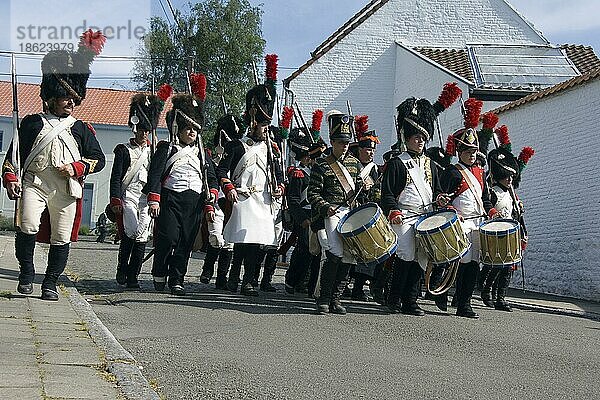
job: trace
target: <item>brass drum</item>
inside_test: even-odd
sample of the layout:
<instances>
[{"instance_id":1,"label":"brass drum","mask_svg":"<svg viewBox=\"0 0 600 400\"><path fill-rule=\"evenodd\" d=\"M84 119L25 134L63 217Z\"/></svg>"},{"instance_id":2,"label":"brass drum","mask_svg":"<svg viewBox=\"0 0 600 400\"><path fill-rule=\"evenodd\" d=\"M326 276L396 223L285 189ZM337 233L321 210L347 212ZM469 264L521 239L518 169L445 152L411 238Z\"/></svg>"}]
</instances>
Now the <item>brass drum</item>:
<instances>
[{"instance_id":1,"label":"brass drum","mask_svg":"<svg viewBox=\"0 0 600 400\"><path fill-rule=\"evenodd\" d=\"M368 266L374 266L383 262L396 252L397 244L397 236L388 222L379 206L374 203L368 203L352 210L341 219L336 229L342 237L344 244L348 246L350 252L356 259L358 263Z\"/></svg>"},{"instance_id":2,"label":"brass drum","mask_svg":"<svg viewBox=\"0 0 600 400\"><path fill-rule=\"evenodd\" d=\"M482 223L479 229L481 248L481 262L485 265L496 267L511 267L521 261L522 255L520 228L518 221L508 219L493 219Z\"/></svg>"},{"instance_id":3,"label":"brass drum","mask_svg":"<svg viewBox=\"0 0 600 400\"><path fill-rule=\"evenodd\" d=\"M458 260L460 260L469 249L471 245L462 228L456 211L448 209L444 209L429 213L419 218L415 225L416 235L419 241L420 245L424 248L433 264L443 264Z\"/></svg>"}]
</instances>

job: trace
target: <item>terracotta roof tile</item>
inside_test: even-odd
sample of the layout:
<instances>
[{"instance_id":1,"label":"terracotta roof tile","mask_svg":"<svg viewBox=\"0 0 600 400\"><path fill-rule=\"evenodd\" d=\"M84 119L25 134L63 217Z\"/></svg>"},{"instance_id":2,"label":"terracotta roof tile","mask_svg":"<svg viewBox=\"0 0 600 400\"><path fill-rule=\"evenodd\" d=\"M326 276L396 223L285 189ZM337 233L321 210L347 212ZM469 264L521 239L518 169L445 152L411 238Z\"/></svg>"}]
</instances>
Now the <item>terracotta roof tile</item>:
<instances>
[{"instance_id":1,"label":"terracotta roof tile","mask_svg":"<svg viewBox=\"0 0 600 400\"><path fill-rule=\"evenodd\" d=\"M542 98L547 97L568 89L600 78L600 68L597 68L586 73L541 91L534 93L495 109L490 112L498 114L520 106L529 103L536 101Z\"/></svg>"},{"instance_id":2,"label":"terracotta roof tile","mask_svg":"<svg viewBox=\"0 0 600 400\"><path fill-rule=\"evenodd\" d=\"M301 66L282 82L286 85L299 75L345 37L388 2L390 0L372 0L363 8L359 11L344 24L317 47L311 54L311 58L306 63Z\"/></svg>"},{"instance_id":3,"label":"terracotta roof tile","mask_svg":"<svg viewBox=\"0 0 600 400\"><path fill-rule=\"evenodd\" d=\"M593 48L589 46L579 45L565 44L561 45L561 49L565 50L568 57L582 74L584 74L595 69L600 68L600 60L594 52Z\"/></svg>"},{"instance_id":4,"label":"terracotta roof tile","mask_svg":"<svg viewBox=\"0 0 600 400\"><path fill-rule=\"evenodd\" d=\"M130 100L133 95L141 92L110 89L92 88L87 88L86 98L81 105L75 108L74 114L77 118L92 124L102 124L123 126L127 126ZM41 112L42 108L42 104L39 95L39 84L20 83L18 86L19 108L19 113L21 118L26 115ZM12 116L12 87L11 82L4 81L0 81L0 98L5 100L0 103L0 116ZM159 128L166 128L165 117L166 112L171 106L169 98L166 104L160 119L159 120Z\"/></svg>"},{"instance_id":5,"label":"terracotta roof tile","mask_svg":"<svg viewBox=\"0 0 600 400\"><path fill-rule=\"evenodd\" d=\"M464 49L449 49L437 48L417 47L413 49L424 56L441 65L447 69L472 82L474 79L467 51Z\"/></svg>"}]
</instances>

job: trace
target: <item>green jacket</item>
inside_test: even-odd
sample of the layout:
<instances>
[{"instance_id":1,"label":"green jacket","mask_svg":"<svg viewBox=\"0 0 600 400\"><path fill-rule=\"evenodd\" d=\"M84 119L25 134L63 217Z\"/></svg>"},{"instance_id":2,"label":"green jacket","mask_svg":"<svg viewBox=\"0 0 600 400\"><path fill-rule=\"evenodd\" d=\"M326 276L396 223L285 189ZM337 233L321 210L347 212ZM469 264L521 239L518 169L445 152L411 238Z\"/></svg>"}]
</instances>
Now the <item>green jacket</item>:
<instances>
[{"instance_id":1,"label":"green jacket","mask_svg":"<svg viewBox=\"0 0 600 400\"><path fill-rule=\"evenodd\" d=\"M347 199L342 186L335 174L327 162L334 156L329 154L329 156L318 159L311 171L310 180L307 192L307 198L311 205L313 212L322 218L327 217L327 212L330 206L336 207L344 203ZM342 161L342 163L347 169L355 184L355 190L358 190L362 184L360 181L359 174L361 167L359 160L350 154L346 154Z\"/></svg>"}]
</instances>

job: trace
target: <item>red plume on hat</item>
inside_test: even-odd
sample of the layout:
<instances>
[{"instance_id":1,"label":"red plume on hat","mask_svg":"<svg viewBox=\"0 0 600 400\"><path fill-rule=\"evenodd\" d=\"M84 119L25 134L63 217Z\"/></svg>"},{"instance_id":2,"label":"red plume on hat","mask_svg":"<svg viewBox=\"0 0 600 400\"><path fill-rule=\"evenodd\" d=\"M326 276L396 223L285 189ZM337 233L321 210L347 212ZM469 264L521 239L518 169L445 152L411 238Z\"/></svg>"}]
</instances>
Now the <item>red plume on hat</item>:
<instances>
[{"instance_id":1,"label":"red plume on hat","mask_svg":"<svg viewBox=\"0 0 600 400\"><path fill-rule=\"evenodd\" d=\"M102 32L100 31L93 32L90 28L81 35L80 40L78 47L78 53L84 57L90 65L95 57L101 53L105 43L106 42L106 38Z\"/></svg>"},{"instance_id":2,"label":"red plume on hat","mask_svg":"<svg viewBox=\"0 0 600 400\"><path fill-rule=\"evenodd\" d=\"M521 172L523 170L535 152L533 148L529 147L524 147L521 151L518 157L519 168Z\"/></svg>"},{"instance_id":3,"label":"red plume on hat","mask_svg":"<svg viewBox=\"0 0 600 400\"><path fill-rule=\"evenodd\" d=\"M206 98L206 93L207 81L205 75L201 73L190 73L190 81L192 93L194 95L200 100L204 102Z\"/></svg>"},{"instance_id":4,"label":"red plume on hat","mask_svg":"<svg viewBox=\"0 0 600 400\"><path fill-rule=\"evenodd\" d=\"M489 144L493 136L493 131L499 119L497 115L493 113L489 112L483 115L482 120L482 129L477 132L479 141L479 150L485 155L487 155Z\"/></svg>"},{"instance_id":5,"label":"red plume on hat","mask_svg":"<svg viewBox=\"0 0 600 400\"><path fill-rule=\"evenodd\" d=\"M313 112L312 119L311 129L311 134L315 142L319 140L320 136L320 132L323 116L324 115L323 110L317 109Z\"/></svg>"},{"instance_id":6,"label":"red plume on hat","mask_svg":"<svg viewBox=\"0 0 600 400\"><path fill-rule=\"evenodd\" d=\"M280 124L281 132L281 136L285 139L286 139L290 136L289 135L291 124L292 119L294 114L294 110L293 108L288 106L284 106L282 114L282 119Z\"/></svg>"},{"instance_id":7,"label":"red plume on hat","mask_svg":"<svg viewBox=\"0 0 600 400\"><path fill-rule=\"evenodd\" d=\"M355 117L355 130L357 139L360 140L364 137L369 128L368 123L368 116L366 115L360 115Z\"/></svg>"},{"instance_id":8,"label":"red plume on hat","mask_svg":"<svg viewBox=\"0 0 600 400\"><path fill-rule=\"evenodd\" d=\"M163 102L163 106L165 105L164 104L173 93L173 88L171 85L167 84L162 84L157 92L157 94L158 98Z\"/></svg>"},{"instance_id":9,"label":"red plume on hat","mask_svg":"<svg viewBox=\"0 0 600 400\"><path fill-rule=\"evenodd\" d=\"M265 56L265 70L266 84L274 89L276 85L277 80L278 64L278 54L270 54Z\"/></svg>"},{"instance_id":10,"label":"red plume on hat","mask_svg":"<svg viewBox=\"0 0 600 400\"><path fill-rule=\"evenodd\" d=\"M510 140L508 128L506 125L502 125L495 130L495 134L497 135L500 146L505 148L509 151L512 151L511 141Z\"/></svg>"},{"instance_id":11,"label":"red plume on hat","mask_svg":"<svg viewBox=\"0 0 600 400\"><path fill-rule=\"evenodd\" d=\"M481 111L483 106L483 102L474 98L470 98L465 101L464 106L465 113L464 114L464 124L465 128L469 128L476 129L479 123Z\"/></svg>"},{"instance_id":12,"label":"red plume on hat","mask_svg":"<svg viewBox=\"0 0 600 400\"><path fill-rule=\"evenodd\" d=\"M449 83L444 84L443 89L436 102L433 106L438 114L450 107L462 94L462 91L456 82Z\"/></svg>"}]
</instances>

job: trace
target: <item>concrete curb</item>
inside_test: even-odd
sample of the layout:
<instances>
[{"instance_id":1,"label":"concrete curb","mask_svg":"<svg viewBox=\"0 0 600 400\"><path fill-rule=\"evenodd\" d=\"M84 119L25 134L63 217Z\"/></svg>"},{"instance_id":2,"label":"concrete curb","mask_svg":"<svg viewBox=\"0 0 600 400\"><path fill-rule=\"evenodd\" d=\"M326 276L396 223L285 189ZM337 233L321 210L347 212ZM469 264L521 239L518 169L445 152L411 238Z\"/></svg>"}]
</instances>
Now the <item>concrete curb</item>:
<instances>
[{"instance_id":1,"label":"concrete curb","mask_svg":"<svg viewBox=\"0 0 600 400\"><path fill-rule=\"evenodd\" d=\"M514 308L518 309L534 311L544 313L552 314L575 317L588 319L600 322L600 314L592 312L569 309L560 307L556 307L548 306L526 303L518 302L511 299L507 299L507 302Z\"/></svg>"},{"instance_id":2,"label":"concrete curb","mask_svg":"<svg viewBox=\"0 0 600 400\"><path fill-rule=\"evenodd\" d=\"M92 308L89 304L78 291L70 280L70 286L65 288L69 293L69 300L73 308L87 325L89 333L93 340L104 353L107 363L107 370L116 377L118 386L126 399L133 400L160 400L160 396L155 392L141 372L134 357L126 350L122 346L96 315Z\"/></svg>"}]
</instances>

